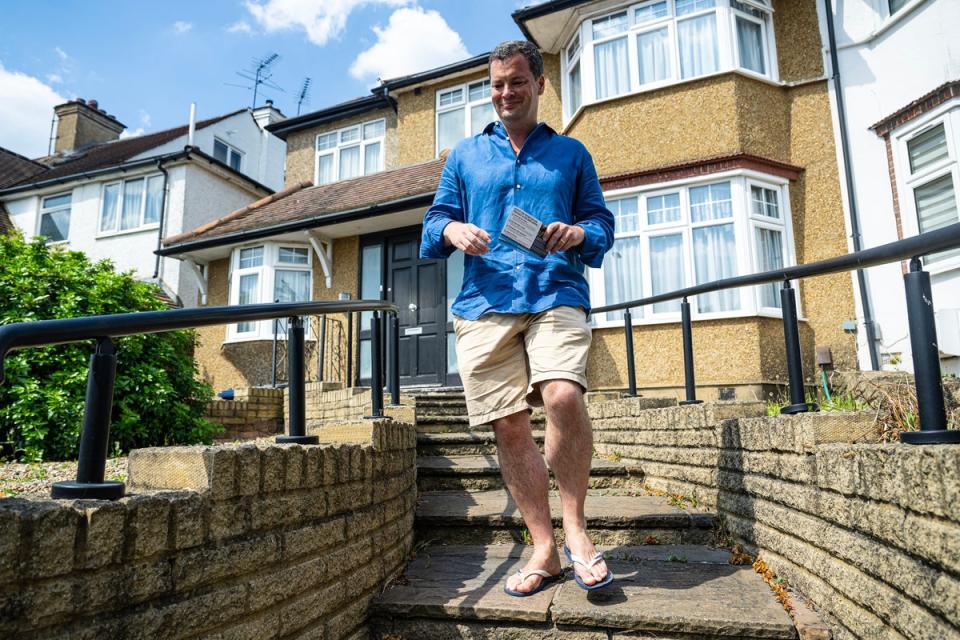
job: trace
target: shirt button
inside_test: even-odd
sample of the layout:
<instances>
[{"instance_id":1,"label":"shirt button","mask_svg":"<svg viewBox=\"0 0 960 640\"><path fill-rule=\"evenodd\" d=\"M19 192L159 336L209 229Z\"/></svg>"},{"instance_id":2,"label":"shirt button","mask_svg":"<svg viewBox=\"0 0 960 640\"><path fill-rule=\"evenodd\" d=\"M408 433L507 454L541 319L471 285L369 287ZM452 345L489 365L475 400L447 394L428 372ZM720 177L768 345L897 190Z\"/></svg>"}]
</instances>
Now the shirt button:
<instances>
[{"instance_id":1,"label":"shirt button","mask_svg":"<svg viewBox=\"0 0 960 640\"><path fill-rule=\"evenodd\" d=\"M516 189L521 189L521 185L519 183L517 184L516 185Z\"/></svg>"},{"instance_id":2,"label":"shirt button","mask_svg":"<svg viewBox=\"0 0 960 640\"><path fill-rule=\"evenodd\" d=\"M521 269L521 266L517 266L514 268L518 271L522 270Z\"/></svg>"}]
</instances>

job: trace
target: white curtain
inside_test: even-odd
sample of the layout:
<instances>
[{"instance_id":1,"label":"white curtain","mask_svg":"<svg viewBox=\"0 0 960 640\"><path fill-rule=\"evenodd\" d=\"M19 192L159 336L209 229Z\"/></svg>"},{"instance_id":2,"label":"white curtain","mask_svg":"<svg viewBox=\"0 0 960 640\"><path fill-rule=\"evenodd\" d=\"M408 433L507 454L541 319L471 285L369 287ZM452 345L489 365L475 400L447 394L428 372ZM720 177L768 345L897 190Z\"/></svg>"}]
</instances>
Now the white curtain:
<instances>
[{"instance_id":1,"label":"white curtain","mask_svg":"<svg viewBox=\"0 0 960 640\"><path fill-rule=\"evenodd\" d=\"M240 276L239 285L238 305L251 304L258 302L259 274L248 274ZM237 333L247 333L255 331L256 322L245 322L237 324Z\"/></svg>"},{"instance_id":2,"label":"white curtain","mask_svg":"<svg viewBox=\"0 0 960 640\"><path fill-rule=\"evenodd\" d=\"M333 154L329 154L318 157L318 184L322 185L331 183L336 181L336 174Z\"/></svg>"},{"instance_id":3,"label":"white curtain","mask_svg":"<svg viewBox=\"0 0 960 640\"><path fill-rule=\"evenodd\" d=\"M677 25L680 53L681 78L689 78L699 76L717 71L719 67L719 52L717 38L716 13L710 13L698 17L680 21Z\"/></svg>"},{"instance_id":4,"label":"white curtain","mask_svg":"<svg viewBox=\"0 0 960 640\"><path fill-rule=\"evenodd\" d=\"M306 301L311 299L310 284L310 273L307 271L295 270L276 270L275 275L274 299L283 302L287 302Z\"/></svg>"},{"instance_id":5,"label":"white curtain","mask_svg":"<svg viewBox=\"0 0 960 640\"><path fill-rule=\"evenodd\" d=\"M691 212L691 220L696 223L733 217L730 182L724 182L700 187L693 187L689 189Z\"/></svg>"},{"instance_id":6,"label":"white curtain","mask_svg":"<svg viewBox=\"0 0 960 640\"><path fill-rule=\"evenodd\" d=\"M140 226L141 207L143 197L144 183L144 179L138 179L125 182L124 187L123 208L120 223L120 230L135 228Z\"/></svg>"},{"instance_id":7,"label":"white curtain","mask_svg":"<svg viewBox=\"0 0 960 640\"><path fill-rule=\"evenodd\" d=\"M582 102L581 76L580 65L580 61L578 60L569 72L569 94L570 106L569 113L572 115L581 106Z\"/></svg>"},{"instance_id":8,"label":"white curtain","mask_svg":"<svg viewBox=\"0 0 960 640\"><path fill-rule=\"evenodd\" d=\"M684 286L683 239L681 234L675 234L664 236L650 237L650 265L652 284L652 296L677 290ZM652 305L654 313L675 312L680 311L680 300L673 300Z\"/></svg>"},{"instance_id":9,"label":"white curtain","mask_svg":"<svg viewBox=\"0 0 960 640\"><path fill-rule=\"evenodd\" d=\"M611 200L607 202L608 209L614 214L615 220L615 228L618 233L629 233L639 230L638 197L631 197L617 200Z\"/></svg>"},{"instance_id":10,"label":"white curtain","mask_svg":"<svg viewBox=\"0 0 960 640\"><path fill-rule=\"evenodd\" d=\"M668 28L664 28L641 34L637 36L637 44L640 75L640 85L667 79L670 75Z\"/></svg>"},{"instance_id":11,"label":"white curtain","mask_svg":"<svg viewBox=\"0 0 960 640\"><path fill-rule=\"evenodd\" d=\"M629 81L628 49L626 38L619 38L593 46L594 48L597 99L623 94L630 90Z\"/></svg>"},{"instance_id":12,"label":"white curtain","mask_svg":"<svg viewBox=\"0 0 960 640\"><path fill-rule=\"evenodd\" d=\"M100 225L100 231L114 231L117 220L117 208L119 200L120 187L121 185L117 183L105 187L103 193L103 200Z\"/></svg>"},{"instance_id":13,"label":"white curtain","mask_svg":"<svg viewBox=\"0 0 960 640\"><path fill-rule=\"evenodd\" d=\"M438 143L437 150L452 149L456 143L465 137L464 120L464 111L462 107L454 110L441 113L437 115L438 131Z\"/></svg>"},{"instance_id":14,"label":"white curtain","mask_svg":"<svg viewBox=\"0 0 960 640\"><path fill-rule=\"evenodd\" d=\"M381 164L380 160L381 156L381 143L375 143L367 144L364 150L364 175L369 175L377 172L381 170Z\"/></svg>"},{"instance_id":15,"label":"white curtain","mask_svg":"<svg viewBox=\"0 0 960 640\"><path fill-rule=\"evenodd\" d=\"M496 120L495 112L492 103L489 102L471 107L471 136L481 133L488 124Z\"/></svg>"},{"instance_id":16,"label":"white curtain","mask_svg":"<svg viewBox=\"0 0 960 640\"><path fill-rule=\"evenodd\" d=\"M778 269L784 267L782 244L782 235L780 231L761 228L756 228L758 259L758 268L760 272ZM761 286L761 306L778 308L781 306L780 299L780 287L776 282Z\"/></svg>"},{"instance_id":17,"label":"white curtain","mask_svg":"<svg viewBox=\"0 0 960 640\"><path fill-rule=\"evenodd\" d=\"M761 26L754 22L738 17L736 21L739 52L740 58L740 66L758 73L765 74Z\"/></svg>"},{"instance_id":18,"label":"white curtain","mask_svg":"<svg viewBox=\"0 0 960 640\"><path fill-rule=\"evenodd\" d=\"M697 284L701 284L737 275L737 258L733 223L693 229L694 256ZM736 288L697 296L699 312L704 313L735 310L739 308L739 292Z\"/></svg>"},{"instance_id":19,"label":"white curtain","mask_svg":"<svg viewBox=\"0 0 960 640\"><path fill-rule=\"evenodd\" d=\"M671 222L678 222L681 216L680 211L680 206L679 193L673 193L660 196L652 196L647 198L647 216L649 225L661 224Z\"/></svg>"},{"instance_id":20,"label":"white curtain","mask_svg":"<svg viewBox=\"0 0 960 640\"><path fill-rule=\"evenodd\" d=\"M360 155L360 146L345 148L340 150L340 180L344 180L356 177L361 174Z\"/></svg>"},{"instance_id":21,"label":"white curtain","mask_svg":"<svg viewBox=\"0 0 960 640\"><path fill-rule=\"evenodd\" d=\"M611 304L633 300L641 297L641 276L642 272L641 239L637 237L617 239L604 261L603 267L606 304ZM606 317L611 320L623 319L623 312L609 312Z\"/></svg>"},{"instance_id":22,"label":"white curtain","mask_svg":"<svg viewBox=\"0 0 960 640\"><path fill-rule=\"evenodd\" d=\"M144 224L148 224L158 222L161 212L163 193L163 180L162 176L154 176L148 179L147 186L147 198L144 216Z\"/></svg>"}]
</instances>

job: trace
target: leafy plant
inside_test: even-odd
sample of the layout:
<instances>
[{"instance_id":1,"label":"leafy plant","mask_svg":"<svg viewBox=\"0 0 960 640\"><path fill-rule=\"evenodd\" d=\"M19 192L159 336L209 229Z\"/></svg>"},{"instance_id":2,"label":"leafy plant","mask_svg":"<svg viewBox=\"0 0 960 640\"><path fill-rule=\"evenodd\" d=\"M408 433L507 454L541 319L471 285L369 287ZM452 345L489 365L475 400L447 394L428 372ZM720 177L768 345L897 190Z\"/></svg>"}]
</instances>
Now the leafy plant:
<instances>
[{"instance_id":1,"label":"leafy plant","mask_svg":"<svg viewBox=\"0 0 960 640\"><path fill-rule=\"evenodd\" d=\"M193 356L197 336L192 330L126 337L116 340L118 362L113 404L110 451L123 452L138 447L209 442L222 428L202 418L205 405L212 397L212 388L197 379L197 368ZM28 321L164 309L166 305L155 296L156 287L136 280L128 273L117 273L109 261L92 262L82 253L47 245L40 241L26 241L18 234L0 237L0 324ZM94 346L92 342L24 349L9 353L4 363L5 381L0 386L0 441L12 441L17 457L30 461L75 459L78 452L89 358Z\"/></svg>"}]
</instances>

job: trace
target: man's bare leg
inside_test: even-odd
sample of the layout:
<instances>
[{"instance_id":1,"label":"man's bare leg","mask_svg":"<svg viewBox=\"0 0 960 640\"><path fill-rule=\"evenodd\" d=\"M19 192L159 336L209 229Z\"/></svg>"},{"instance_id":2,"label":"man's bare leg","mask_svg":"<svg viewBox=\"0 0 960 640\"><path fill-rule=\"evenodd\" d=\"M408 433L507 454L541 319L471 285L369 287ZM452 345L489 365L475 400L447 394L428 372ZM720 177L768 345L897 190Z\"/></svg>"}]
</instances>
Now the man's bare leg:
<instances>
[{"instance_id":1,"label":"man's bare leg","mask_svg":"<svg viewBox=\"0 0 960 640\"><path fill-rule=\"evenodd\" d=\"M556 480L561 498L565 539L571 553L588 561L597 551L587 535L584 504L588 486L592 454L592 431L580 386L573 381L558 379L541 383L540 388L547 416L547 424L545 438L545 455ZM576 564L575 569L585 584L592 585L604 578L608 570L605 562L601 561L589 569Z\"/></svg>"},{"instance_id":2,"label":"man's bare leg","mask_svg":"<svg viewBox=\"0 0 960 640\"><path fill-rule=\"evenodd\" d=\"M543 569L552 575L560 573L561 565L556 546L548 502L549 480L543 457L532 438L528 411L522 411L494 421L493 426L496 436L498 457L504 482L520 511L534 544L534 552L524 570ZM518 575L508 578L507 586L514 591L528 592L536 588L543 579L537 575L528 576L521 585Z\"/></svg>"}]
</instances>

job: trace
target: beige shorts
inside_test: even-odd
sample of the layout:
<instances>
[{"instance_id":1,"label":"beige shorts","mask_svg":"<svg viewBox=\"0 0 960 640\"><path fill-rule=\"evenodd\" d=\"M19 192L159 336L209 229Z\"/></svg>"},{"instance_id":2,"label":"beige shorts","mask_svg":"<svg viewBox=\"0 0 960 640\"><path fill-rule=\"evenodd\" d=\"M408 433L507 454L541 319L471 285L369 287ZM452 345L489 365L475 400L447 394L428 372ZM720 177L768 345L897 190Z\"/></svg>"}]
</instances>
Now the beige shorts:
<instances>
[{"instance_id":1,"label":"beige shorts","mask_svg":"<svg viewBox=\"0 0 960 640\"><path fill-rule=\"evenodd\" d=\"M454 319L458 365L465 392L470 425L480 425L543 404L537 383L555 379L564 379L576 382L586 391L586 367L592 333L584 311L578 307L562 306L535 314L487 314L476 320Z\"/></svg>"}]
</instances>

